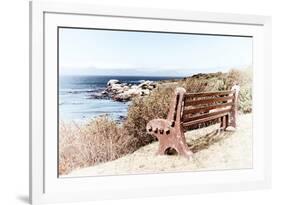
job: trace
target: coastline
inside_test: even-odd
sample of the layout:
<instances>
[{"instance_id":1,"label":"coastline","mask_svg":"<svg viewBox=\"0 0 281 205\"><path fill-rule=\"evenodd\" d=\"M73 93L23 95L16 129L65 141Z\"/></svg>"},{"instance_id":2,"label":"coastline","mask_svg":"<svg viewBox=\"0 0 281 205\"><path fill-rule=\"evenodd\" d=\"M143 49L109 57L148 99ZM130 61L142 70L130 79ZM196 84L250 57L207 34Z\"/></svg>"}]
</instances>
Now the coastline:
<instances>
[{"instance_id":1,"label":"coastline","mask_svg":"<svg viewBox=\"0 0 281 205\"><path fill-rule=\"evenodd\" d=\"M68 124L60 123L59 135L60 151L59 155L60 157L59 170L60 174L66 174L80 167L90 167L115 160L130 154L149 144L157 140L146 132L146 125L149 120L157 118L165 119L168 112L172 96L176 87L183 87L186 91L191 93L229 90L232 86L234 82L239 82L241 89L239 93L239 114L252 113L251 79L252 79L251 73L247 71L233 70L227 73L196 74L196 75L175 81L161 81L148 95L142 96L142 95L134 97L128 101L131 105L126 108L127 116L125 120L121 123L106 117L99 117L95 118L86 124ZM125 103L110 100L116 103ZM77 108L81 109L81 104ZM120 112L119 108L116 112Z\"/></svg>"},{"instance_id":2,"label":"coastline","mask_svg":"<svg viewBox=\"0 0 281 205\"><path fill-rule=\"evenodd\" d=\"M67 122L86 123L91 120L105 115L118 122L122 121L126 118L129 105L133 97L138 96L147 96L152 89L146 89L146 83L151 83L154 87L159 84L170 78L174 81L177 81L183 78L179 77L155 76L151 77L147 76L61 76L59 91L59 107L60 115L59 113L60 120ZM113 85L113 90L108 85L109 80L115 80L119 82Z\"/></svg>"}]
</instances>

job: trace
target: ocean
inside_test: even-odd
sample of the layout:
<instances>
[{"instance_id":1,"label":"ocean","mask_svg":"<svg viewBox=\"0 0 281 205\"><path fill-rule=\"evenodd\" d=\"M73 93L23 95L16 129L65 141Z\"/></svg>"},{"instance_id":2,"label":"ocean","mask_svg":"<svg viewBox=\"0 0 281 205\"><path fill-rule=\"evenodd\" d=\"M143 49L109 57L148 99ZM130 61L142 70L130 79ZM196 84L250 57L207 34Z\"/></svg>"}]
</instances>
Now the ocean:
<instances>
[{"instance_id":1,"label":"ocean","mask_svg":"<svg viewBox=\"0 0 281 205\"><path fill-rule=\"evenodd\" d=\"M116 79L123 83L139 84L141 80L146 80L155 81L171 79L179 79L179 77L158 77L136 76L59 76L59 120L67 122L72 122L81 123L86 122L99 116L104 115L114 120L119 121L127 117L127 112L130 102L120 102L114 101L110 99L96 99L91 96L102 92L106 87L107 82L111 79Z\"/></svg>"}]
</instances>

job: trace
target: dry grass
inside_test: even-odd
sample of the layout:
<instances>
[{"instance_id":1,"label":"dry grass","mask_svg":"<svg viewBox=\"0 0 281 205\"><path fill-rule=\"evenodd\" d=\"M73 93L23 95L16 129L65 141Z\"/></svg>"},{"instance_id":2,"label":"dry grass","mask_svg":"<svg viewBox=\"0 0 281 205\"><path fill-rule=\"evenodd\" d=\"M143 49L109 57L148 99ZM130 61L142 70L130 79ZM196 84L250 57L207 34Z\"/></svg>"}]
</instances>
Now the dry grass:
<instances>
[{"instance_id":1,"label":"dry grass","mask_svg":"<svg viewBox=\"0 0 281 205\"><path fill-rule=\"evenodd\" d=\"M144 97L134 98L128 110L127 120L124 123L124 127L128 132L128 133L134 137L137 142L137 146L138 148L147 144L155 140L156 139L146 133L146 126L147 122L153 119L158 118L166 118L168 111L171 98L174 88L173 86L160 86L155 90L148 96Z\"/></svg>"},{"instance_id":2,"label":"dry grass","mask_svg":"<svg viewBox=\"0 0 281 205\"><path fill-rule=\"evenodd\" d=\"M239 95L239 110L243 113L250 113L252 110L252 68L242 70L232 69L227 73L217 72L219 73L202 74L198 74L184 80L180 82L180 85L184 87L188 92L200 92L217 91L230 90L234 83L239 83L241 89Z\"/></svg>"},{"instance_id":3,"label":"dry grass","mask_svg":"<svg viewBox=\"0 0 281 205\"><path fill-rule=\"evenodd\" d=\"M239 95L239 108L240 112L245 113L251 112L252 108L251 82L252 76L251 69L246 69L242 71L234 69L227 73L217 72L219 73L202 74L198 74L179 81L165 81L154 90L149 96L136 98L132 102L129 108L127 121L124 123L125 127L129 134L133 136L137 143L137 148L138 148L156 140L154 137L146 133L146 125L151 119L160 118L166 118L169 110L169 105L175 88L178 86L184 87L186 91L192 93L214 91L230 90L236 81L241 85L241 91Z\"/></svg>"},{"instance_id":4,"label":"dry grass","mask_svg":"<svg viewBox=\"0 0 281 205\"><path fill-rule=\"evenodd\" d=\"M101 117L91 121L88 125L66 124L62 122L60 124L59 153L59 174L66 174L73 170L73 169L85 167L116 159L124 155L135 151L135 145L134 140L121 126L110 120L105 117Z\"/></svg>"},{"instance_id":5,"label":"dry grass","mask_svg":"<svg viewBox=\"0 0 281 205\"><path fill-rule=\"evenodd\" d=\"M196 130L186 132L186 139L188 144L194 153L192 162L189 160L181 156L173 155L156 155L159 146L158 142L154 142L142 147L133 153L112 161L100 164L99 165L73 171L68 176L72 177L87 176L130 174L160 173L167 172L183 172L190 171L211 170L234 169L239 169L252 168L252 145L253 141L252 134L252 114L244 114L239 116L238 120L239 126L235 132L231 131L216 133L215 130L219 127L216 125Z\"/></svg>"},{"instance_id":6,"label":"dry grass","mask_svg":"<svg viewBox=\"0 0 281 205\"><path fill-rule=\"evenodd\" d=\"M246 69L246 71L232 70L227 73L222 73L200 74L177 81L165 81L158 86L149 96L143 97L137 97L133 99L128 110L127 120L121 125L105 117L97 118L86 125L68 124L60 123L59 159L59 174L66 174L73 170L78 168L96 165L103 162L111 161L134 151L156 140L153 136L147 134L145 128L148 121L155 118L166 118L168 112L169 106L174 89L178 86L182 86L189 92L196 92L226 90L230 89L234 82L239 82L241 89L239 97L239 110L244 113L251 112L252 108L251 82L252 76L251 69Z\"/></svg>"}]
</instances>

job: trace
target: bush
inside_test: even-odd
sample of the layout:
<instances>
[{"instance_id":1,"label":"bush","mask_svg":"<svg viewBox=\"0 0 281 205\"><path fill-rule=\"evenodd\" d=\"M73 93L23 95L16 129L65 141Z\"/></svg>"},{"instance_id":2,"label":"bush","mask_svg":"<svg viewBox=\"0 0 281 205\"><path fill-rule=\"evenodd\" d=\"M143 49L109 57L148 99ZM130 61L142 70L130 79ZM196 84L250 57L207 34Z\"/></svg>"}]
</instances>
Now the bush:
<instances>
[{"instance_id":1,"label":"bush","mask_svg":"<svg viewBox=\"0 0 281 205\"><path fill-rule=\"evenodd\" d=\"M251 112L252 103L251 86L251 70L242 71L233 69L227 73L217 72L219 73L201 74L193 75L192 77L188 77L182 80L175 82L171 80L170 84L167 80L160 84L149 96L134 98L128 110L128 114L126 122L123 124L128 133L136 140L136 148L143 146L155 140L154 137L146 133L146 125L151 119L160 118L166 118L169 110L169 106L174 89L178 86L184 87L188 93L192 93L214 91L230 90L233 85L238 82L240 84L241 90L239 97L239 110L244 113Z\"/></svg>"},{"instance_id":2,"label":"bush","mask_svg":"<svg viewBox=\"0 0 281 205\"><path fill-rule=\"evenodd\" d=\"M200 92L217 91L230 90L235 83L239 83L240 87L239 100L239 111L243 113L248 113L252 111L252 92L251 88L252 84L252 71L249 67L249 69L241 70L232 69L227 73L220 73L222 72L207 74L198 74L186 79L179 84L183 87L189 92Z\"/></svg>"},{"instance_id":3,"label":"bush","mask_svg":"<svg viewBox=\"0 0 281 205\"><path fill-rule=\"evenodd\" d=\"M146 133L146 125L151 119L160 118L166 118L169 110L170 101L176 87L180 86L185 88L187 92L191 93L213 91L229 90L237 81L241 88L239 96L239 110L244 113L251 112L252 107L251 81L252 77L251 68L243 71L233 69L227 73L221 73L199 74L179 80L166 80L159 84L148 96L142 97L135 97L132 101L128 109L128 113L126 121L121 125L105 117L96 118L86 125L69 124L67 125L62 122L60 124L59 157L59 174L66 174L74 169L83 167L92 166L104 162L116 159L122 156L133 152L141 147L150 143L156 139L152 136Z\"/></svg>"},{"instance_id":4,"label":"bush","mask_svg":"<svg viewBox=\"0 0 281 205\"><path fill-rule=\"evenodd\" d=\"M136 142L136 147L138 148L147 144L155 140L152 136L146 133L146 126L147 122L153 119L158 118L166 118L167 116L172 95L176 86L174 85L170 85L168 86L160 86L155 89L149 96L143 97L134 98L128 110L127 120L124 123L124 127L128 132L132 136L133 136Z\"/></svg>"},{"instance_id":5,"label":"bush","mask_svg":"<svg viewBox=\"0 0 281 205\"><path fill-rule=\"evenodd\" d=\"M134 140L123 127L119 125L115 122L104 117L101 117L91 121L88 125L66 124L62 122L60 124L59 151L59 174L66 174L75 169L95 165L99 163L108 161L116 159L124 155L132 152L136 149L135 145Z\"/></svg>"},{"instance_id":6,"label":"bush","mask_svg":"<svg viewBox=\"0 0 281 205\"><path fill-rule=\"evenodd\" d=\"M248 113L252 112L252 91L250 86L249 85L247 86L241 87L239 97L239 110L244 113Z\"/></svg>"},{"instance_id":7,"label":"bush","mask_svg":"<svg viewBox=\"0 0 281 205\"><path fill-rule=\"evenodd\" d=\"M243 71L236 70L232 69L228 74L226 79L227 89L230 89L234 82L238 82L240 86L239 101L239 105L238 109L243 113L247 113L252 112L252 69L246 69Z\"/></svg>"}]
</instances>

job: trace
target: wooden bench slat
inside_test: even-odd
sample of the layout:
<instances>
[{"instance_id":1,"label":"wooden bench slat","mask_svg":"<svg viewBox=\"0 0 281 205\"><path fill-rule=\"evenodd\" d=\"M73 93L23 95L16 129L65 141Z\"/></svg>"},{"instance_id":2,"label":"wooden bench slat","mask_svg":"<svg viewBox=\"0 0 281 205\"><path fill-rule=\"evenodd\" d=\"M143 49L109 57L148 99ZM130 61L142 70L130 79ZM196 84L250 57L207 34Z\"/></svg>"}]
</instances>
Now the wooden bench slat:
<instances>
[{"instance_id":1,"label":"wooden bench slat","mask_svg":"<svg viewBox=\"0 0 281 205\"><path fill-rule=\"evenodd\" d=\"M158 154L165 154L168 148L172 148L176 150L179 155L190 157L192 153L187 145L184 132L189 129L196 129L202 127L199 125L208 126L214 123L220 122L219 130L225 130L230 125L236 128L236 123L238 104L239 85L235 84L232 88L233 91L226 91L203 93L186 93L185 88L177 87L175 90L174 97L172 98L168 115L166 119L153 119L148 122L146 126L147 133L154 135L159 141L159 145Z\"/></svg>"},{"instance_id":2,"label":"wooden bench slat","mask_svg":"<svg viewBox=\"0 0 281 205\"><path fill-rule=\"evenodd\" d=\"M230 103L225 103L214 105L203 106L194 108L191 108L185 107L183 112L184 116L185 114L189 114L201 112L206 112L213 109L219 108L223 108L229 106L233 106L233 102L228 102Z\"/></svg>"},{"instance_id":3,"label":"wooden bench slat","mask_svg":"<svg viewBox=\"0 0 281 205\"><path fill-rule=\"evenodd\" d=\"M234 93L234 91L218 91L216 92L210 92L194 93L186 93L186 97L188 98L201 97L207 97L214 96L225 95L229 95Z\"/></svg>"},{"instance_id":4,"label":"wooden bench slat","mask_svg":"<svg viewBox=\"0 0 281 205\"><path fill-rule=\"evenodd\" d=\"M186 122L182 123L183 127L187 127L189 126L198 124L210 121L216 119L217 119L224 116L229 115L229 113L225 113L227 112L220 114L219 114L205 118L200 119L188 122Z\"/></svg>"},{"instance_id":5,"label":"wooden bench slat","mask_svg":"<svg viewBox=\"0 0 281 205\"><path fill-rule=\"evenodd\" d=\"M226 97L219 97L206 99L194 100L186 100L185 102L185 106L194 105L207 104L212 103L225 101L234 99L233 98L233 96L228 96Z\"/></svg>"},{"instance_id":6,"label":"wooden bench slat","mask_svg":"<svg viewBox=\"0 0 281 205\"><path fill-rule=\"evenodd\" d=\"M184 116L183 117L183 122L187 122L186 121L188 122L197 120L210 117L213 116L219 115L220 114L229 113L231 110L231 108L226 108L228 109L223 109L213 112L201 114L193 116L190 117L186 115Z\"/></svg>"}]
</instances>

